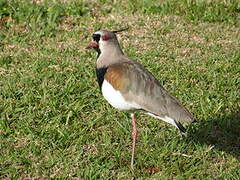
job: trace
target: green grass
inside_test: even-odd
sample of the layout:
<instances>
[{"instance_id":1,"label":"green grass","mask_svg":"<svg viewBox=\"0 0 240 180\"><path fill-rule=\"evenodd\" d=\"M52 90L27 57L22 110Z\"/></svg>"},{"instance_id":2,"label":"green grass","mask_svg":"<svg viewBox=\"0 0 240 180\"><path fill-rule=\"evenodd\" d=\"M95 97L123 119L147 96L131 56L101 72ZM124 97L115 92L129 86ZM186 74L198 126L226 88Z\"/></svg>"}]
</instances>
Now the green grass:
<instances>
[{"instance_id":1,"label":"green grass","mask_svg":"<svg viewBox=\"0 0 240 180\"><path fill-rule=\"evenodd\" d=\"M95 1L40 1L0 1L0 179L45 179L52 178L77 179L240 179L240 80L239 76L240 58L240 18L240 5L238 1L203 1L171 0L155 2L150 0L136 2L129 0L125 0L120 3L116 1L111 5L109 0ZM136 171L130 170L131 146L131 121L128 113L115 110L105 101L99 91L95 75L95 53L84 49L91 40L91 34L100 28L115 30L129 25L129 30L118 35L125 53L143 64L159 79L161 83L193 113L199 123L188 126L187 136L183 138L174 127L143 114L138 114L139 137L137 142Z\"/></svg>"}]
</instances>

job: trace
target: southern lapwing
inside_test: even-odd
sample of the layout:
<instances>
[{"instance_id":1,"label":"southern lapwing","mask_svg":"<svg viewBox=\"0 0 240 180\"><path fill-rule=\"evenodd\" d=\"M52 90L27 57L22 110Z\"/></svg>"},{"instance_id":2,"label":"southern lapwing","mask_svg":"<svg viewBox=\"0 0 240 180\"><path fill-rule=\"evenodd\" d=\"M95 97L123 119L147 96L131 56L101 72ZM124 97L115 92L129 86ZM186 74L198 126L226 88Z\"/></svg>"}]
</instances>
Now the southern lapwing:
<instances>
[{"instance_id":1,"label":"southern lapwing","mask_svg":"<svg viewBox=\"0 0 240 180\"><path fill-rule=\"evenodd\" d=\"M105 99L114 107L120 110L125 110L131 112L132 128L132 149L131 168L133 169L134 158L136 141L137 135L136 120L133 112L142 111L149 115L162 120L175 126L182 132L184 133L186 130L180 122L186 122L190 123L195 121L192 115L177 99L172 96L163 88L158 80L146 69L138 62L124 55L123 51L122 51L116 36L116 33L123 30L115 31L99 30L92 35L93 41L86 49L93 48L97 51L97 62L96 71L98 83Z\"/></svg>"}]
</instances>

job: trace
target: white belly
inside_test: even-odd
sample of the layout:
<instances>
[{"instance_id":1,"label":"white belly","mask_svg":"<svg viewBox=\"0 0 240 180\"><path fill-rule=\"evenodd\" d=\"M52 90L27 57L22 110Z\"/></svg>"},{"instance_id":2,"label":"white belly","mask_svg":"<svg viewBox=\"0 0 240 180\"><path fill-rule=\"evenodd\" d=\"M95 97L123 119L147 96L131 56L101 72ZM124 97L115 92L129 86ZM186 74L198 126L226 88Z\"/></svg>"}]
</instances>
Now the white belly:
<instances>
[{"instance_id":1,"label":"white belly","mask_svg":"<svg viewBox=\"0 0 240 180\"><path fill-rule=\"evenodd\" d=\"M131 102L127 102L121 94L120 91L115 90L110 83L108 83L105 79L102 85L102 92L104 97L108 102L110 104L114 107L121 110L128 110L141 109L141 107L140 106L136 104Z\"/></svg>"}]
</instances>

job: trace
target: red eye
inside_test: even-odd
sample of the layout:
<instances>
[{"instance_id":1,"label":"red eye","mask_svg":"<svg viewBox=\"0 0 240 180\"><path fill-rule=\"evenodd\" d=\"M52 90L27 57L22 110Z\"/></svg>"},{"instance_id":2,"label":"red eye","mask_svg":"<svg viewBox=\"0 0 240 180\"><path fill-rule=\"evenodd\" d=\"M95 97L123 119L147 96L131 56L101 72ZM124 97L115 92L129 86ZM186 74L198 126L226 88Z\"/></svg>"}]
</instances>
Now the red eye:
<instances>
[{"instance_id":1,"label":"red eye","mask_svg":"<svg viewBox=\"0 0 240 180\"><path fill-rule=\"evenodd\" d=\"M102 38L103 41L108 41L109 40L109 36L105 35L103 35Z\"/></svg>"}]
</instances>

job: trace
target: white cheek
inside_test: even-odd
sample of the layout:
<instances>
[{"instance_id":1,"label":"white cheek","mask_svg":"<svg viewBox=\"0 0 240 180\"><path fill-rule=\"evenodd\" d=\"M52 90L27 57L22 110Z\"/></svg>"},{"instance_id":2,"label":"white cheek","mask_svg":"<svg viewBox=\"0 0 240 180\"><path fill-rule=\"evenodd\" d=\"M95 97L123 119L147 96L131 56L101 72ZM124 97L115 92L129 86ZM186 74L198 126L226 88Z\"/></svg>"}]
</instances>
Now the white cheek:
<instances>
[{"instance_id":1,"label":"white cheek","mask_svg":"<svg viewBox=\"0 0 240 180\"><path fill-rule=\"evenodd\" d=\"M120 91L115 90L110 83L108 83L105 79L102 85L102 92L104 97L108 102L110 104L114 107L121 110L129 110L140 109L142 108L138 105L133 103L127 102L121 94Z\"/></svg>"},{"instance_id":2,"label":"white cheek","mask_svg":"<svg viewBox=\"0 0 240 180\"><path fill-rule=\"evenodd\" d=\"M105 46L106 42L107 41L103 41L101 38L99 42L99 47L101 51L105 50L102 48Z\"/></svg>"}]
</instances>

